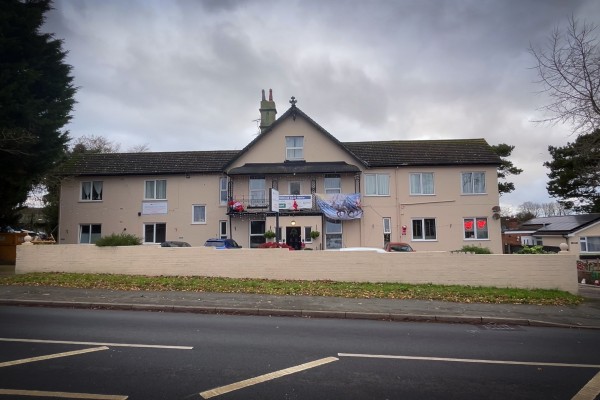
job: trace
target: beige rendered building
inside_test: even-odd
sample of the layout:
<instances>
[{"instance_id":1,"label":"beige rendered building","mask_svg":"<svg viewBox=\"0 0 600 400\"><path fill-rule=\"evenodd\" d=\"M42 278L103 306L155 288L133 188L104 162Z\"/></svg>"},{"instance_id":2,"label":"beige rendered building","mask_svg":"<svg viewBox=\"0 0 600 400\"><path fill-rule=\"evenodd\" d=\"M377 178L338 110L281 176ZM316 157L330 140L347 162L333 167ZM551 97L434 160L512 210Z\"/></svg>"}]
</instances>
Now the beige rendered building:
<instances>
[{"instance_id":1,"label":"beige rendered building","mask_svg":"<svg viewBox=\"0 0 600 400\"><path fill-rule=\"evenodd\" d=\"M261 106L261 133L241 151L199 151L142 153L92 154L82 155L65 168L61 191L59 244L92 243L100 236L123 232L139 235L147 245L169 241L184 241L198 247L211 237L232 238L244 247L256 247L265 241L264 231L279 229L280 240L310 249L331 249L343 247L383 247L387 241L408 243L417 251L456 250L468 245L487 247L494 253L502 253L497 172L500 159L483 139L341 142L301 111L292 97L291 106L279 119L270 93L268 101L263 94ZM311 231L321 232L318 238L311 238Z\"/></svg>"}]
</instances>

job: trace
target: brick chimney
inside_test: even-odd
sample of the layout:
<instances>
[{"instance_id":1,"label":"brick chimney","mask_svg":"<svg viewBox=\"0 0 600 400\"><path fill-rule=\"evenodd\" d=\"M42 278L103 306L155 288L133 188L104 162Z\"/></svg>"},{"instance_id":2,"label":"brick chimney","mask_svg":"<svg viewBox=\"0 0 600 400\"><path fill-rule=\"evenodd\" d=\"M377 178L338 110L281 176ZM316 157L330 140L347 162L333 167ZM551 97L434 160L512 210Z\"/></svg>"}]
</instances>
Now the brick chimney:
<instances>
[{"instance_id":1,"label":"brick chimney","mask_svg":"<svg viewBox=\"0 0 600 400\"><path fill-rule=\"evenodd\" d=\"M272 89L269 89L269 97L268 102L265 98L265 92L263 88L262 93L262 100L260 104L260 110L261 118L260 127L261 133L263 132L275 121L277 112L275 104L272 94Z\"/></svg>"}]
</instances>

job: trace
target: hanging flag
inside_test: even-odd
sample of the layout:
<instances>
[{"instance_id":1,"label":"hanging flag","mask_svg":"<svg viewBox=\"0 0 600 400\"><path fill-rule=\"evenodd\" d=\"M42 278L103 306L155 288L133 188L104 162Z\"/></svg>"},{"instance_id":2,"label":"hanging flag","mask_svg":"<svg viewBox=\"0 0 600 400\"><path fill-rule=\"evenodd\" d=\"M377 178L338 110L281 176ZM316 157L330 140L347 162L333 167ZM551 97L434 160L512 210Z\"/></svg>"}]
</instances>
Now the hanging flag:
<instances>
[{"instance_id":1,"label":"hanging flag","mask_svg":"<svg viewBox=\"0 0 600 400\"><path fill-rule=\"evenodd\" d=\"M317 205L328 219L339 220L345 220L360 219L363 214L360 201L360 193L355 193L353 194L316 194L315 196Z\"/></svg>"}]
</instances>

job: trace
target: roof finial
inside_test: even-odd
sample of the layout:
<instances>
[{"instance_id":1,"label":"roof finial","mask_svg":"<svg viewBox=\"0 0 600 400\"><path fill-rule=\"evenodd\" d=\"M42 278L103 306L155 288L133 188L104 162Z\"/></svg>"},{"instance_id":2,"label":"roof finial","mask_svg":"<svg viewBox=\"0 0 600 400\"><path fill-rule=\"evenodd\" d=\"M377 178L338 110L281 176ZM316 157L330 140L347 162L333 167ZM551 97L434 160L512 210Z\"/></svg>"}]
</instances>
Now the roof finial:
<instances>
[{"instance_id":1,"label":"roof finial","mask_svg":"<svg viewBox=\"0 0 600 400\"><path fill-rule=\"evenodd\" d=\"M263 101L267 100L265 98L265 91L266 90L262 89L262 101Z\"/></svg>"},{"instance_id":2,"label":"roof finial","mask_svg":"<svg viewBox=\"0 0 600 400\"><path fill-rule=\"evenodd\" d=\"M269 89L269 101L273 101L272 90L273 89Z\"/></svg>"},{"instance_id":3,"label":"roof finial","mask_svg":"<svg viewBox=\"0 0 600 400\"><path fill-rule=\"evenodd\" d=\"M296 106L297 101L294 96L292 96L290 101L289 101L292 106L292 108L295 108Z\"/></svg>"}]
</instances>

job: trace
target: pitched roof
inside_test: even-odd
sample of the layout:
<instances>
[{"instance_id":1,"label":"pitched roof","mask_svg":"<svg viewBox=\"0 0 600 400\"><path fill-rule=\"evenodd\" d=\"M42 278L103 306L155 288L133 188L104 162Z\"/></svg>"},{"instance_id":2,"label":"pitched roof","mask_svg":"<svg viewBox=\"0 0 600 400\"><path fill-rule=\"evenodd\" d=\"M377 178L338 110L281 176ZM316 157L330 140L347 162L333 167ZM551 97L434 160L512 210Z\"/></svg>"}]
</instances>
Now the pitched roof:
<instances>
[{"instance_id":1,"label":"pitched roof","mask_svg":"<svg viewBox=\"0 0 600 400\"><path fill-rule=\"evenodd\" d=\"M535 234L546 235L562 235L575 232L597 222L600 222L600 213L593 214L588 214L546 217L534 218L523 223L520 230L535 230Z\"/></svg>"},{"instance_id":2,"label":"pitched roof","mask_svg":"<svg viewBox=\"0 0 600 400\"><path fill-rule=\"evenodd\" d=\"M458 165L499 165L501 161L499 156L495 153L484 139L459 139L455 140L414 140L392 141L347 142L341 143L370 167L423 166L434 166L439 165L443 166Z\"/></svg>"},{"instance_id":3,"label":"pitched roof","mask_svg":"<svg viewBox=\"0 0 600 400\"><path fill-rule=\"evenodd\" d=\"M291 107L284 113L263 132L262 132L253 140L225 165L225 169L232 164L252 147L260 140L266 136L269 132L273 130L284 121L289 118L293 118L294 120L299 117L303 118L316 128L319 131L344 150L350 154L366 167L366 164L349 149L344 146L345 145L316 122L296 106L295 105Z\"/></svg>"},{"instance_id":4,"label":"pitched roof","mask_svg":"<svg viewBox=\"0 0 600 400\"><path fill-rule=\"evenodd\" d=\"M133 153L114 153L82 154L74 158L60 169L59 174L64 175L86 176L99 175L154 175L184 173L223 173L223 166L239 151L190 151L186 152L155 152Z\"/></svg>"}]
</instances>

